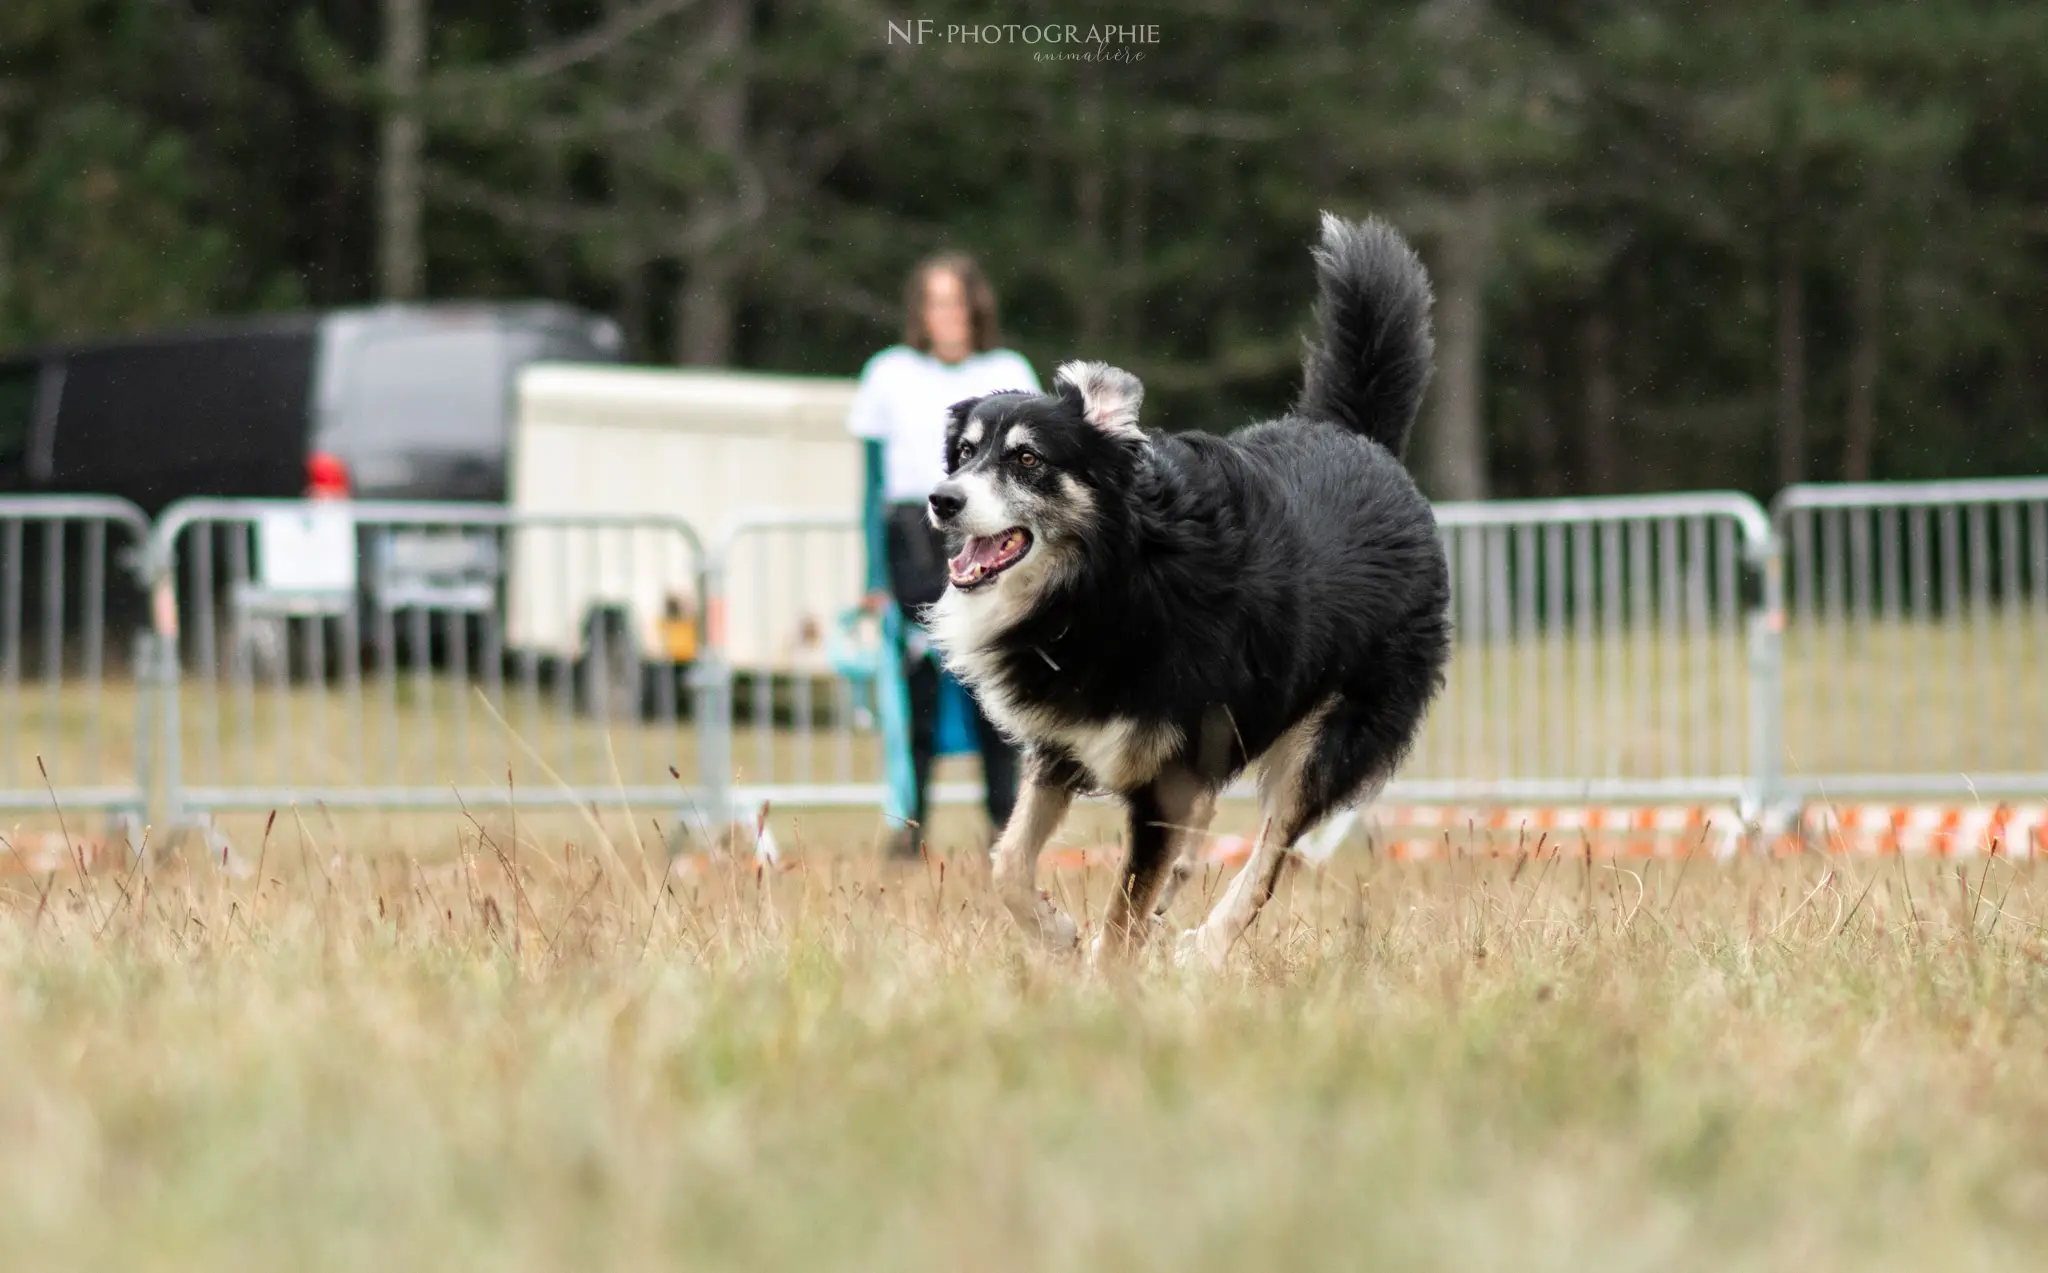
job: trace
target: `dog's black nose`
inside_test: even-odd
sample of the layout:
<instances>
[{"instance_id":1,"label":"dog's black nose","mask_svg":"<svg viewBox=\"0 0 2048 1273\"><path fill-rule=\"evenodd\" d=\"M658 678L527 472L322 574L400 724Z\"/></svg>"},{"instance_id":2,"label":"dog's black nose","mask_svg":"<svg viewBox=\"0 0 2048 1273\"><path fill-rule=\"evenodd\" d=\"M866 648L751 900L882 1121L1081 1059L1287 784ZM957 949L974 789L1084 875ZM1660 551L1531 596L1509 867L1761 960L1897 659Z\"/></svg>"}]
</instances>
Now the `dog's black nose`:
<instances>
[{"instance_id":1,"label":"dog's black nose","mask_svg":"<svg viewBox=\"0 0 2048 1273\"><path fill-rule=\"evenodd\" d=\"M929 497L929 505L933 519L939 522L947 521L958 515L965 505L966 500L957 487L951 483L939 485Z\"/></svg>"}]
</instances>

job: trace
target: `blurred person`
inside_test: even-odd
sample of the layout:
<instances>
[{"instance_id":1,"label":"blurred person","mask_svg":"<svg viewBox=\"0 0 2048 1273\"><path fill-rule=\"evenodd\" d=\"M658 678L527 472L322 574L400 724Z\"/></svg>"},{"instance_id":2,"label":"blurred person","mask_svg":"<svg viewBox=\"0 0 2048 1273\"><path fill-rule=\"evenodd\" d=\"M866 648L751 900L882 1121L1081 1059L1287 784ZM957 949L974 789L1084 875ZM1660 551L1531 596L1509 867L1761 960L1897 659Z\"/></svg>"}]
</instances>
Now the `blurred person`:
<instances>
[{"instance_id":1,"label":"blurred person","mask_svg":"<svg viewBox=\"0 0 2048 1273\"><path fill-rule=\"evenodd\" d=\"M1023 356L999 346L996 298L974 258L959 252L942 252L917 264L905 284L905 340L874 355L863 369L849 420L850 431L865 440L869 608L880 613L891 600L901 611L899 648L908 703L908 740L911 787L905 824L890 837L890 856L915 857L921 853L931 767L938 752L942 701L951 695L966 707L983 767L987 812L997 830L1007 821L1017 792L1018 752L991 724L971 696L942 672L918 619L925 607L937 601L948 583L945 538L929 523L927 498L945 476L943 452L948 408L958 401L1006 389L1039 390L1038 378Z\"/></svg>"},{"instance_id":2,"label":"blurred person","mask_svg":"<svg viewBox=\"0 0 2048 1273\"><path fill-rule=\"evenodd\" d=\"M660 653L665 656L669 666L665 674L671 678L667 688L657 688L657 692L667 696L677 720L688 720L693 718L694 698L692 690L691 673L699 654L701 634L696 607L689 595L671 592L665 599L657 630Z\"/></svg>"}]
</instances>

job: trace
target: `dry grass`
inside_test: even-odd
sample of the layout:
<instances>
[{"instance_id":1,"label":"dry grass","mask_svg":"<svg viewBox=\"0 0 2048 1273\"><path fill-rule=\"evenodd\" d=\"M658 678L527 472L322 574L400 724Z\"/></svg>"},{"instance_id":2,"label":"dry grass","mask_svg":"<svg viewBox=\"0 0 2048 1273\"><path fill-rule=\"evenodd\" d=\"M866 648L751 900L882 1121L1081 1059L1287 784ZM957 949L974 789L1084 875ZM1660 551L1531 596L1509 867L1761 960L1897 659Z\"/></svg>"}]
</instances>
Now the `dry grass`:
<instances>
[{"instance_id":1,"label":"dry grass","mask_svg":"<svg viewBox=\"0 0 2048 1273\"><path fill-rule=\"evenodd\" d=\"M1331 1268L2013 1268L2048 1250L2048 982L2041 937L2048 899L2032 866L1843 861L1610 863L1550 853L1396 866L1352 855L1322 875L1294 875L1223 977L1187 975L1157 962L1108 983L1023 946L990 906L976 857L895 873L807 842L798 867L774 875L723 867L667 877L589 828L575 848L547 852L488 817L440 840L439 857L344 847L286 817L242 880L188 858L116 875L15 877L0 902L0 1254L15 1267L1156 1269ZM1105 875L1060 878L1070 901L1100 911Z\"/></svg>"}]
</instances>

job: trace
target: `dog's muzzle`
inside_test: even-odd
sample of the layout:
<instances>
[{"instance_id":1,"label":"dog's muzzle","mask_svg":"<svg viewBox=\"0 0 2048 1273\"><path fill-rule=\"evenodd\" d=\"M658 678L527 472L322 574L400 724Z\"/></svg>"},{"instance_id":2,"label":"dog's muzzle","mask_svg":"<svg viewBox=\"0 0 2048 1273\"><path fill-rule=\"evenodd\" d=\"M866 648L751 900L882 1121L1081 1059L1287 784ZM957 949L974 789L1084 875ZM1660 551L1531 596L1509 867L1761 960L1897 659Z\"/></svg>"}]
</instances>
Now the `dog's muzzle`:
<instances>
[{"instance_id":1,"label":"dog's muzzle","mask_svg":"<svg viewBox=\"0 0 2048 1273\"><path fill-rule=\"evenodd\" d=\"M959 515L966 505L966 496L956 483L946 482L937 487L928 499L931 521L935 527L943 528Z\"/></svg>"}]
</instances>

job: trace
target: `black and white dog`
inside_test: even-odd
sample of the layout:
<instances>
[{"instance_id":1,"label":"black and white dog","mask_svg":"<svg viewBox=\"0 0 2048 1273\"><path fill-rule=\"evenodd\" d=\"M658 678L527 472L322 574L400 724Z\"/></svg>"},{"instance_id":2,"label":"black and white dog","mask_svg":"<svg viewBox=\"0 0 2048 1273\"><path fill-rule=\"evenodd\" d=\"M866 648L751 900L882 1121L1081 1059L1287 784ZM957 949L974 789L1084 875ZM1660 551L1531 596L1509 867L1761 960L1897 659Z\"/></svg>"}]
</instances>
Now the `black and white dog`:
<instances>
[{"instance_id":1,"label":"black and white dog","mask_svg":"<svg viewBox=\"0 0 2048 1273\"><path fill-rule=\"evenodd\" d=\"M1318 334L1305 355L1305 387L1293 413L1222 436L1151 433L1138 424L1143 387L1133 375L1098 362L1062 365L1052 394L1003 392L955 404L946 436L948 478L929 498L931 520L959 543L947 590L926 617L948 667L974 690L989 718L1028 747L1022 791L994 849L994 880L1018 922L1060 946L1072 946L1077 928L1035 885L1036 858L1077 792L1116 793L1130 810L1129 855L1095 950L1096 958L1134 953L1189 871L1223 785L1258 759L1262 830L1247 865L1180 951L1219 965L1273 890L1289 846L1333 809L1372 797L1403 758L1442 679L1450 647L1448 571L1431 510L1399 460L1432 367L1431 290L1421 262L1389 225L1325 217L1318 251Z\"/></svg>"}]
</instances>

